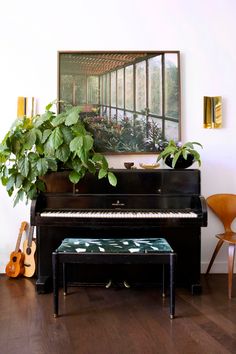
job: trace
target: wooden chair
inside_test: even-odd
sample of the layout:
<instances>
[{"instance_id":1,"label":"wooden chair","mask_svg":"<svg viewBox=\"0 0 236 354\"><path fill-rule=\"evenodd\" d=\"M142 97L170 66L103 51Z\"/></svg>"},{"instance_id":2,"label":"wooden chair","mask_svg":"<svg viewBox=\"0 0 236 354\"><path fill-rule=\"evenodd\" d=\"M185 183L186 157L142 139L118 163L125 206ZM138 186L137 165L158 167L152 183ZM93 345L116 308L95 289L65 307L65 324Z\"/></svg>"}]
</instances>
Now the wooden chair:
<instances>
[{"instance_id":1,"label":"wooden chair","mask_svg":"<svg viewBox=\"0 0 236 354\"><path fill-rule=\"evenodd\" d=\"M208 266L206 273L207 274L209 273L213 263L220 249L225 241L228 245L228 296L231 300L232 290L232 283L234 264L235 253L236 243L236 232L232 231L231 225L236 216L236 194L214 194L216 195L209 196L206 200L208 205L221 221L223 223L225 231L224 233L218 234L216 236L219 240L216 246L211 259Z\"/></svg>"}]
</instances>

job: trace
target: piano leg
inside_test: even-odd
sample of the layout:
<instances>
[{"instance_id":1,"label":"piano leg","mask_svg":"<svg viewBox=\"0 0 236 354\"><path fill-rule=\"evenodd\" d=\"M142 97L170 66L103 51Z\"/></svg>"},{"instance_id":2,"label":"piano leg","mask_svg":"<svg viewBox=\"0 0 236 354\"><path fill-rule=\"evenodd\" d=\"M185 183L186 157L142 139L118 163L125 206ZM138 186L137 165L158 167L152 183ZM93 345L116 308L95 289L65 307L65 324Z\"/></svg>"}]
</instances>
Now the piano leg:
<instances>
[{"instance_id":1,"label":"piano leg","mask_svg":"<svg viewBox=\"0 0 236 354\"><path fill-rule=\"evenodd\" d=\"M192 295L200 295L202 292L202 288L201 284L192 284L191 287L191 291Z\"/></svg>"},{"instance_id":2,"label":"piano leg","mask_svg":"<svg viewBox=\"0 0 236 354\"><path fill-rule=\"evenodd\" d=\"M52 277L50 276L40 276L36 281L36 290L38 294L43 294L52 292Z\"/></svg>"}]
</instances>

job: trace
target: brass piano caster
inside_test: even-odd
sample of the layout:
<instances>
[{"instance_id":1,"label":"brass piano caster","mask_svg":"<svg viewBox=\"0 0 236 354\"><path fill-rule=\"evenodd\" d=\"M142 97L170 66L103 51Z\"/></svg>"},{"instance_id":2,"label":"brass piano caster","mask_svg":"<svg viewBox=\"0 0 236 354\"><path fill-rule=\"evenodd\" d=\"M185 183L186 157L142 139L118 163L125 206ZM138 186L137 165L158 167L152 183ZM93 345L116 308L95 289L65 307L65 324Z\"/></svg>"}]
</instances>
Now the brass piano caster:
<instances>
[{"instance_id":1,"label":"brass piano caster","mask_svg":"<svg viewBox=\"0 0 236 354\"><path fill-rule=\"evenodd\" d=\"M112 283L112 282L111 278L109 281L105 286L107 289L111 287Z\"/></svg>"},{"instance_id":2,"label":"brass piano caster","mask_svg":"<svg viewBox=\"0 0 236 354\"><path fill-rule=\"evenodd\" d=\"M131 287L129 283L127 281L123 281L123 283L125 287L126 288L130 288Z\"/></svg>"}]
</instances>

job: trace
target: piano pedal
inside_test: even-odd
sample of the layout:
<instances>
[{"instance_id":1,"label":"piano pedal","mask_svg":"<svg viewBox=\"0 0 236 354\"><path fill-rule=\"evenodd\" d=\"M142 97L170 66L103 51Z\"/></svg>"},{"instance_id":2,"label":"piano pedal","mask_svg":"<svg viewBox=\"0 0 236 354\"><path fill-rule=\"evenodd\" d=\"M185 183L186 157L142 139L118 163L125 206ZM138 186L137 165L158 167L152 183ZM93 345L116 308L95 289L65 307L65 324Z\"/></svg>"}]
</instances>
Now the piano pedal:
<instances>
[{"instance_id":1,"label":"piano pedal","mask_svg":"<svg viewBox=\"0 0 236 354\"><path fill-rule=\"evenodd\" d=\"M125 280L124 279L123 284L125 288L130 288L131 287L129 283Z\"/></svg>"},{"instance_id":2,"label":"piano pedal","mask_svg":"<svg viewBox=\"0 0 236 354\"><path fill-rule=\"evenodd\" d=\"M112 282L111 278L109 281L105 286L107 289L111 287L112 283Z\"/></svg>"},{"instance_id":3,"label":"piano pedal","mask_svg":"<svg viewBox=\"0 0 236 354\"><path fill-rule=\"evenodd\" d=\"M131 286L125 279L124 281L120 283L118 282L114 282L110 279L106 285L105 284L105 288L107 288L107 289L111 287L112 285L116 288L121 288L123 286L126 288L130 288Z\"/></svg>"}]
</instances>

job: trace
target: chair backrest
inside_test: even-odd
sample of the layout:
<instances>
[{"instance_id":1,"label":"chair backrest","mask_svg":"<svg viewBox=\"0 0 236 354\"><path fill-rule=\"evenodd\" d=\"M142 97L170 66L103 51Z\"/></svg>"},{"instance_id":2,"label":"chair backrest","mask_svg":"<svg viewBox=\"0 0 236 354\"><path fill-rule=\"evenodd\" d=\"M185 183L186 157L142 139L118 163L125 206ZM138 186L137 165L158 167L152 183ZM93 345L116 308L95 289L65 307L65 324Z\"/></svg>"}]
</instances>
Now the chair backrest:
<instances>
[{"instance_id":1,"label":"chair backrest","mask_svg":"<svg viewBox=\"0 0 236 354\"><path fill-rule=\"evenodd\" d=\"M209 196L206 200L208 205L212 210L219 218L222 222L224 226L226 232L232 232L231 227L232 222L236 216L236 194L215 194L211 196Z\"/></svg>"}]
</instances>

